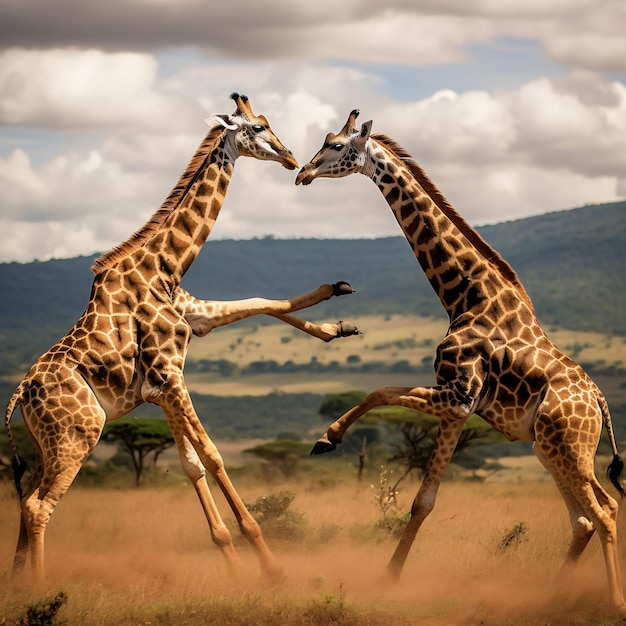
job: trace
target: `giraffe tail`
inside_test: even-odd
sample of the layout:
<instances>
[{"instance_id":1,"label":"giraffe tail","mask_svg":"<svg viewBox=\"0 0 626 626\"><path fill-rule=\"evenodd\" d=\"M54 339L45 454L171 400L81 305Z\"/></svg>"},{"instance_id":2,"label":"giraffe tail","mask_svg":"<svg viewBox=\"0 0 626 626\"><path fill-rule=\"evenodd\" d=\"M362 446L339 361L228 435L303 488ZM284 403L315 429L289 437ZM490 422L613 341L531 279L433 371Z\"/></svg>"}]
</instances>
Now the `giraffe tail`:
<instances>
[{"instance_id":1,"label":"giraffe tail","mask_svg":"<svg viewBox=\"0 0 626 626\"><path fill-rule=\"evenodd\" d=\"M16 490L21 501L23 494L21 484L21 480L27 469L27 462L20 456L10 425L12 415L18 403L22 400L24 391L24 383L22 382L14 392L7 406L5 417L5 427L10 446L13 452L12 467Z\"/></svg>"},{"instance_id":2,"label":"giraffe tail","mask_svg":"<svg viewBox=\"0 0 626 626\"><path fill-rule=\"evenodd\" d=\"M613 458L607 469L607 477L622 497L626 496L626 491L620 481L619 478L624 468L624 462L618 452L617 446L614 433L612 421L607 402L603 395L599 392L598 397L598 402L602 415L603 422L606 429L613 454Z\"/></svg>"}]
</instances>

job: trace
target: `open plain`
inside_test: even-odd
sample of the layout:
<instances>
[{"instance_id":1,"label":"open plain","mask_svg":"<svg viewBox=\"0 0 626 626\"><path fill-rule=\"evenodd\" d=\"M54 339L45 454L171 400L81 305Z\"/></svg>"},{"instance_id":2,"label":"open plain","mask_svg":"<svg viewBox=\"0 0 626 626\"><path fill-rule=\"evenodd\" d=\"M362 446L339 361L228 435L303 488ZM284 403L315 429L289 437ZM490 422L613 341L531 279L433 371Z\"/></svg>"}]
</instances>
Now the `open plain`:
<instances>
[{"instance_id":1,"label":"open plain","mask_svg":"<svg viewBox=\"0 0 626 626\"><path fill-rule=\"evenodd\" d=\"M48 580L45 588L31 588L9 574L18 527L17 500L9 483L0 485L0 624L14 624L25 615L27 607L63 592L68 599L58 612L59 623L103 626L136 625L295 625L318 624L393 626L411 625L606 625L620 623L606 602L606 580L599 544L594 538L576 570L566 575L559 570L570 534L565 509L555 487L532 459L510 459L510 469L484 482L444 481L437 505L417 538L399 584L389 584L383 574L396 540L376 525L383 517L374 498L375 475L358 483L350 469L337 462L322 464L319 470L296 481L270 484L233 472L234 480L247 503L261 496L287 489L296 495L290 508L298 515L298 532L290 538L266 532L268 542L286 570L283 581L265 580L247 543L239 536L233 518L219 494L218 503L233 533L243 562L242 572L232 575L212 542L192 488L171 475L167 485L124 489L72 487L58 508L48 528L46 549ZM403 483L398 499L399 510L407 511L418 483ZM505 549L499 547L505 535L522 524L524 529ZM626 538L624 534L620 554L625 554Z\"/></svg>"}]
</instances>

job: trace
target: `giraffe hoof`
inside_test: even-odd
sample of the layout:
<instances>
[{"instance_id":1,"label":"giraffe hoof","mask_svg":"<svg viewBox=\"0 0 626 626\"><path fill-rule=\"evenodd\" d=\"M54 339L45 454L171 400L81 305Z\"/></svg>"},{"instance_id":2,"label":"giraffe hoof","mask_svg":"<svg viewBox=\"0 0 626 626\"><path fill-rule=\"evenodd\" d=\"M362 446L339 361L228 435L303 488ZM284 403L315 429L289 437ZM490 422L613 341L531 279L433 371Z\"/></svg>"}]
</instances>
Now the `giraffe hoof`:
<instances>
[{"instance_id":1,"label":"giraffe hoof","mask_svg":"<svg viewBox=\"0 0 626 626\"><path fill-rule=\"evenodd\" d=\"M345 295L355 293L355 291L350 284L344 281L339 281L339 282L332 284L333 291L333 295L336 296Z\"/></svg>"},{"instance_id":2,"label":"giraffe hoof","mask_svg":"<svg viewBox=\"0 0 626 626\"><path fill-rule=\"evenodd\" d=\"M350 336L359 335L363 334L358 328L349 322L339 321L338 324L338 333L337 337L345 337Z\"/></svg>"},{"instance_id":3,"label":"giraffe hoof","mask_svg":"<svg viewBox=\"0 0 626 626\"><path fill-rule=\"evenodd\" d=\"M330 441L325 437L317 441L311 451L309 455L318 455L334 451L336 448L337 444Z\"/></svg>"}]
</instances>

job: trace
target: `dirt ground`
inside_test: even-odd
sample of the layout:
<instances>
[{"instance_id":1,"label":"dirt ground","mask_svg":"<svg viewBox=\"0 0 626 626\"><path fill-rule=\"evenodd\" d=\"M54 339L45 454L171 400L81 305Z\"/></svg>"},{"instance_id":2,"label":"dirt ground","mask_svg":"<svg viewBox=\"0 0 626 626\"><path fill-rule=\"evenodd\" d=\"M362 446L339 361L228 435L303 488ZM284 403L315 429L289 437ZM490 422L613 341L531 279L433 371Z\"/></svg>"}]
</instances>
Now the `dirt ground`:
<instances>
[{"instance_id":1,"label":"dirt ground","mask_svg":"<svg viewBox=\"0 0 626 626\"><path fill-rule=\"evenodd\" d=\"M297 494L289 510L300 513L298 533L289 540L267 534L268 543L286 571L281 581L266 580L251 549L238 534L232 515L219 495L218 504L233 533L243 564L242 571L233 575L212 542L193 489L181 481L180 486L119 490L72 487L51 519L46 539L47 586L35 589L9 576L18 528L17 502L10 484L0 485L0 617L0 624L13 624L25 614L25 607L63 591L68 600L58 613L59 622L84 625L143 624L270 624L471 625L578 625L619 623L607 602L607 584L599 542L594 538L577 568L566 576L560 569L570 533L565 509L553 484L544 481L499 483L443 482L437 505L418 535L399 583L390 585L383 573L397 541L375 526L382 516L370 482L313 480L267 485L245 481L239 488L246 502L285 489ZM418 484L405 485L399 495L400 510L408 510ZM521 525L524 530L506 550L497 549L504 536ZM620 547L624 556L626 536Z\"/></svg>"}]
</instances>

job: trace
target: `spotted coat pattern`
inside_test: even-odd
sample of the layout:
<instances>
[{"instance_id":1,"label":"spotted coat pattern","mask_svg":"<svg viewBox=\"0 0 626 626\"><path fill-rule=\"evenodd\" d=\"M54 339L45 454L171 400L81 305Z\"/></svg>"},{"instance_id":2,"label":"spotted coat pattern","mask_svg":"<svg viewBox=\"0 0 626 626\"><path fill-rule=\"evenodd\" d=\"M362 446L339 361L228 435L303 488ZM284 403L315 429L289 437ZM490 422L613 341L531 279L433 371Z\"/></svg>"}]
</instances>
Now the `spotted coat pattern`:
<instances>
[{"instance_id":1,"label":"spotted coat pattern","mask_svg":"<svg viewBox=\"0 0 626 626\"><path fill-rule=\"evenodd\" d=\"M601 486L594 473L594 459L603 424L607 429L614 456L610 469L611 480L622 496L624 491L617 479L623 463L618 455L607 403L598 387L579 365L558 350L544 333L535 316L531 300L511 267L450 205L421 168L402 147L384 135L370 135L371 122L364 123L359 131L354 123L359 111L353 111L339 134L328 134L320 151L301 170L295 183L309 184L317 177L337 178L360 172L370 178L377 186L390 207L420 265L451 320L446 336L438 347L434 364L437 385L428 388L386 387L376 390L332 424L313 450L314 454L333 450L342 439L348 427L369 410L379 405L398 405L432 414L441 419L435 446L421 486L413 504L411 519L388 566L392 576L398 578L420 525L433 508L441 479L457 445L465 418L475 412L511 440L533 441L537 456L554 477L568 507L573 535L566 562L576 562L595 530L602 541L612 602L622 612L626 611L618 562L616 521L617 503Z\"/></svg>"},{"instance_id":2,"label":"spotted coat pattern","mask_svg":"<svg viewBox=\"0 0 626 626\"><path fill-rule=\"evenodd\" d=\"M13 570L20 573L27 561L36 579L44 577L44 533L51 514L98 440L106 422L121 417L145 401L162 406L178 448L183 469L195 487L215 541L231 566L238 563L230 533L221 519L205 478L208 468L229 503L244 535L250 540L266 572L273 575L281 570L265 543L257 525L229 480L219 453L196 416L183 376L183 366L191 334L203 335L214 328L251 315L267 313L323 341L359 332L348 323L315 325L289 314L331 297L353 292L348 283L326 284L305 295L281 302L256 298L235 302L200 301L180 288L180 280L201 249L216 220L232 176L235 159L240 155L277 161L290 170L298 166L294 158L273 133L266 119L254 115L246 96L233 95L238 107L233 115L213 118L211 129L168 199L147 224L124 242L95 261L92 292L86 310L70 331L34 364L13 395L6 412L6 426L15 451L15 472L21 499L21 523ZM37 461L30 484L22 495L20 481L24 468L10 431L11 414L19 406L34 444Z\"/></svg>"}]
</instances>

